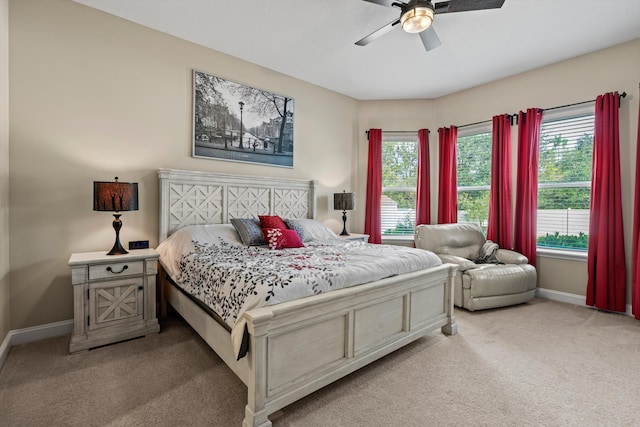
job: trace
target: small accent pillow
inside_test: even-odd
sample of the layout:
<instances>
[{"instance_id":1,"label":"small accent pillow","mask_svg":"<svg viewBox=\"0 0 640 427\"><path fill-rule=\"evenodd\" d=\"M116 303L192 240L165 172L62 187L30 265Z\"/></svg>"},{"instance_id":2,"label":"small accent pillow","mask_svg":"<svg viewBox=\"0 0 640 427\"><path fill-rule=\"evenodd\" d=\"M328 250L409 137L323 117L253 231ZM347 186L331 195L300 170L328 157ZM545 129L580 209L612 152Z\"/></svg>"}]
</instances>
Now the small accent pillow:
<instances>
[{"instance_id":1,"label":"small accent pillow","mask_svg":"<svg viewBox=\"0 0 640 427\"><path fill-rule=\"evenodd\" d=\"M230 220L239 235L243 243L248 246L265 245L266 241L261 228L260 220L256 218L234 218Z\"/></svg>"},{"instance_id":2,"label":"small accent pillow","mask_svg":"<svg viewBox=\"0 0 640 427\"><path fill-rule=\"evenodd\" d=\"M315 240L319 241L334 240L338 238L336 234L324 224L317 220L302 218L300 219L285 219L284 222L289 228L297 231L303 242L306 242Z\"/></svg>"},{"instance_id":3,"label":"small accent pillow","mask_svg":"<svg viewBox=\"0 0 640 427\"><path fill-rule=\"evenodd\" d=\"M266 239L269 249L274 250L288 248L299 248L304 246L300 238L295 230L272 228L263 228L263 233Z\"/></svg>"},{"instance_id":4,"label":"small accent pillow","mask_svg":"<svg viewBox=\"0 0 640 427\"><path fill-rule=\"evenodd\" d=\"M258 215L262 229L267 228L288 229L282 218L276 215L272 216L264 215Z\"/></svg>"}]
</instances>

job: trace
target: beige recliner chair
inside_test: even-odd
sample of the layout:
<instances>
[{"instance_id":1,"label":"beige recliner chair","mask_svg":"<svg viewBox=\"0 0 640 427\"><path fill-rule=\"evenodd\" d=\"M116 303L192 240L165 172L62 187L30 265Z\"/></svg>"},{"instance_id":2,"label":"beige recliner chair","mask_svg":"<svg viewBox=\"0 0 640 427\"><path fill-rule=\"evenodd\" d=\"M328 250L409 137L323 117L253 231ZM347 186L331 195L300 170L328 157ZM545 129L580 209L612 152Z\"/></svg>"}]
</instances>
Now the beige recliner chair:
<instances>
[{"instance_id":1,"label":"beige recliner chair","mask_svg":"<svg viewBox=\"0 0 640 427\"><path fill-rule=\"evenodd\" d=\"M420 225L415 228L415 244L417 248L426 249L436 253L444 263L456 264L459 268L455 278L454 293L454 304L472 311L500 307L522 303L534 298L537 280L536 268L528 264L527 257L514 251L499 248L495 243L486 240L479 226L475 224L463 223L455 224Z\"/></svg>"}]
</instances>

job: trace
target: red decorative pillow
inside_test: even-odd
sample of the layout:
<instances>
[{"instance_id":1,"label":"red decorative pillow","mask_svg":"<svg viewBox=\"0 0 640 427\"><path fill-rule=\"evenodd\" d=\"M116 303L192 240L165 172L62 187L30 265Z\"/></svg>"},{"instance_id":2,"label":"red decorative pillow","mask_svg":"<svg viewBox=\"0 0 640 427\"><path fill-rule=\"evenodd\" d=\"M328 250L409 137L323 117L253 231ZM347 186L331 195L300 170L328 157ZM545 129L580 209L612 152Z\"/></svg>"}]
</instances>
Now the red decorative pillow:
<instances>
[{"instance_id":1,"label":"red decorative pillow","mask_svg":"<svg viewBox=\"0 0 640 427\"><path fill-rule=\"evenodd\" d=\"M258 215L262 228L269 228L284 229L288 229L282 218L276 215L277 216Z\"/></svg>"},{"instance_id":2,"label":"red decorative pillow","mask_svg":"<svg viewBox=\"0 0 640 427\"><path fill-rule=\"evenodd\" d=\"M263 228L263 232L269 249L274 250L288 248L294 248L305 247L298 234L295 230L288 229L268 228Z\"/></svg>"}]
</instances>

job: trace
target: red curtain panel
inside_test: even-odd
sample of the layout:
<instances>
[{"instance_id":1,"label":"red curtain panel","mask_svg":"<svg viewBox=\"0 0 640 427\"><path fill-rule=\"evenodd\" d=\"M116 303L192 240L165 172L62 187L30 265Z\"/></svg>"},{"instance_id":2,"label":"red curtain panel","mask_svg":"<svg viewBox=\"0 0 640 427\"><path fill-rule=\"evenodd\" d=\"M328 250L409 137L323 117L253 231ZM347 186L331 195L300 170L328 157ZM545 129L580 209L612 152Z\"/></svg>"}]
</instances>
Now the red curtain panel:
<instances>
[{"instance_id":1,"label":"red curtain panel","mask_svg":"<svg viewBox=\"0 0 640 427\"><path fill-rule=\"evenodd\" d=\"M619 97L617 92L598 96L596 102L593 150L593 161L588 251L587 259L588 276L586 304L601 309L620 312L626 312L626 273L620 179L619 121L618 117Z\"/></svg>"},{"instance_id":2,"label":"red curtain panel","mask_svg":"<svg viewBox=\"0 0 640 427\"><path fill-rule=\"evenodd\" d=\"M487 239L492 240L503 248L512 249L512 210L511 187L511 116L507 115L493 116L491 176L490 198L489 205Z\"/></svg>"},{"instance_id":3,"label":"red curtain panel","mask_svg":"<svg viewBox=\"0 0 640 427\"><path fill-rule=\"evenodd\" d=\"M634 213L632 241L632 311L635 318L640 320L640 236L640 101L639 103L638 126L637 134L636 157L635 193L634 202Z\"/></svg>"},{"instance_id":4,"label":"red curtain panel","mask_svg":"<svg viewBox=\"0 0 640 427\"><path fill-rule=\"evenodd\" d=\"M538 178L539 150L540 129L542 120L543 110L536 108L531 108L524 112L520 111L518 118L518 144L517 167L516 200L516 205L514 235L514 249L527 257L531 265L536 265L536 245Z\"/></svg>"},{"instance_id":5,"label":"red curtain panel","mask_svg":"<svg viewBox=\"0 0 640 427\"><path fill-rule=\"evenodd\" d=\"M416 226L422 224L430 224L430 182L429 177L430 173L429 162L429 131L426 129L420 129L418 132L418 156L417 179L416 210Z\"/></svg>"},{"instance_id":6,"label":"red curtain panel","mask_svg":"<svg viewBox=\"0 0 640 427\"><path fill-rule=\"evenodd\" d=\"M450 128L438 128L439 140L439 166L438 223L457 223L457 179L456 158L457 128L452 125Z\"/></svg>"},{"instance_id":7,"label":"red curtain panel","mask_svg":"<svg viewBox=\"0 0 640 427\"><path fill-rule=\"evenodd\" d=\"M364 228L365 234L369 235L369 243L381 244L381 202L382 180L382 129L369 129L369 135L368 164L366 201L365 214L365 224Z\"/></svg>"}]
</instances>

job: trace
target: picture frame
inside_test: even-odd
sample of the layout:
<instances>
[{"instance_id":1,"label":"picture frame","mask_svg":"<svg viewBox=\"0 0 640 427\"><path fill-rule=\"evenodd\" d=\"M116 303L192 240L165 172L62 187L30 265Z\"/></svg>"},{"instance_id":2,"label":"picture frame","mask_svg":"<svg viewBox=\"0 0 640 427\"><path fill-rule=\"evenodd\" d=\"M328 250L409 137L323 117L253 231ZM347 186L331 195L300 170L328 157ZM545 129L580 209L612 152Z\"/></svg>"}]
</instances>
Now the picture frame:
<instances>
[{"instance_id":1,"label":"picture frame","mask_svg":"<svg viewBox=\"0 0 640 427\"><path fill-rule=\"evenodd\" d=\"M293 168L294 150L294 99L292 98L242 84L193 69L193 157L242 162L281 167Z\"/></svg>"}]
</instances>

